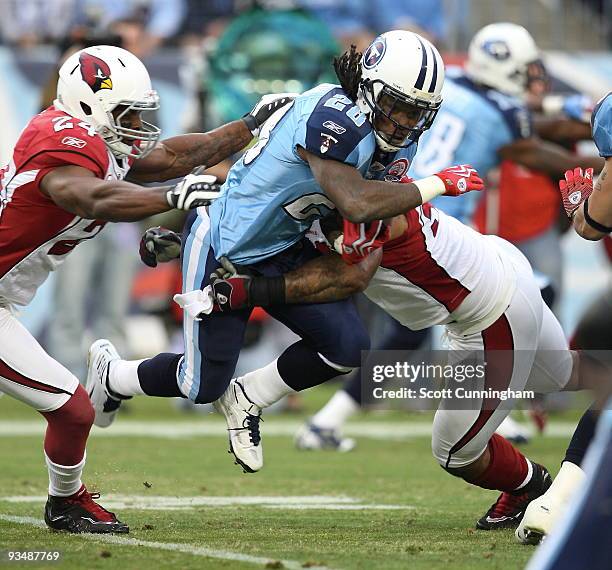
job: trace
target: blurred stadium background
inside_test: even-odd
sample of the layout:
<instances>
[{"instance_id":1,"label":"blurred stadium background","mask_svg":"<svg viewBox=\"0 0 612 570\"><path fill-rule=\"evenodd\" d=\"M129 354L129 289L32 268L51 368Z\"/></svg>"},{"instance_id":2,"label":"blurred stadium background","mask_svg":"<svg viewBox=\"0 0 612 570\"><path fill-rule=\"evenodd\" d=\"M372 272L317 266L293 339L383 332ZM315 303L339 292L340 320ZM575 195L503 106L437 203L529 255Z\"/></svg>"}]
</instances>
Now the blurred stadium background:
<instances>
[{"instance_id":1,"label":"blurred stadium background","mask_svg":"<svg viewBox=\"0 0 612 570\"><path fill-rule=\"evenodd\" d=\"M542 49L554 91L565 94L582 93L596 100L612 88L612 0L273 0L256 2L243 0L0 0L0 164L9 161L11 149L26 121L52 101L58 63L73 50L96 43L115 43L143 58L162 100L158 120L165 137L195 130L207 130L245 114L263 93L305 90L320 82L335 82L331 59L352 43L363 49L378 33L392 29L409 29L427 35L442 51L446 64L462 65L468 43L475 31L490 22L509 21L526 26ZM167 350L181 351L180 315L170 300L181 284L177 263L154 269L145 268L138 260L138 242L143 228L160 224L176 229L181 228L181 217L173 214L138 225L118 224L107 228L99 239L81 245L39 291L34 302L21 313L22 320L52 355L83 379L87 349L91 340L102 336L112 339L125 357L139 358ZM553 281L562 272L555 309L569 338L584 309L609 285L611 275L605 249L608 244L586 242L568 230L559 199L556 214L535 227L523 228L522 212L499 208L500 200L492 200L485 222L487 230L504 229L501 236L527 242L549 234L561 243L561 258L554 263L556 252L539 251L542 273L549 265ZM289 331L260 312L254 315L238 371L246 371L270 362L293 338ZM389 324L364 302L364 317L370 320L374 341ZM174 420L179 413L166 402L144 403L152 412L136 417L161 419L166 409ZM35 416L13 412L6 397L0 403L0 420L31 419ZM594 154L597 150L589 140L575 148L578 153ZM487 192L496 196L496 180L492 175ZM223 179L229 163L212 169ZM305 403L292 400L288 409L301 409ZM0 496L12 490L1 487ZM320 403L324 397L308 396ZM328 396L330 387L320 388Z\"/></svg>"}]
</instances>

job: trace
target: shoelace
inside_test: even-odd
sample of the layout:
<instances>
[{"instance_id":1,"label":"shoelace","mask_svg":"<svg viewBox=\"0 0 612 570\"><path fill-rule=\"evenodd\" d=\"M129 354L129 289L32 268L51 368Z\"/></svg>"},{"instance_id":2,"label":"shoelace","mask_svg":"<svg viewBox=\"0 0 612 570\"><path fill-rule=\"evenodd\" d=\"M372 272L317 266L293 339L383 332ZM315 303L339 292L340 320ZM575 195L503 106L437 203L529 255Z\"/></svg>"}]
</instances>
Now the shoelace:
<instances>
[{"instance_id":1,"label":"shoelace","mask_svg":"<svg viewBox=\"0 0 612 570\"><path fill-rule=\"evenodd\" d=\"M260 421L264 421L263 420L260 415L247 414L244 423L247 425L243 426L249 431L249 437L251 441L255 446L259 445L261 438L259 427Z\"/></svg>"},{"instance_id":2,"label":"shoelace","mask_svg":"<svg viewBox=\"0 0 612 570\"><path fill-rule=\"evenodd\" d=\"M509 516L512 513L525 501L525 494L517 495L513 495L504 491L500 496L494 505L490 508L490 516L495 517Z\"/></svg>"},{"instance_id":3,"label":"shoelace","mask_svg":"<svg viewBox=\"0 0 612 570\"><path fill-rule=\"evenodd\" d=\"M94 501L94 499L100 499L100 493L89 493L85 488L78 496L66 500L70 503L79 505L92 514L100 521L105 522L115 522L115 517L114 513L110 512Z\"/></svg>"}]
</instances>

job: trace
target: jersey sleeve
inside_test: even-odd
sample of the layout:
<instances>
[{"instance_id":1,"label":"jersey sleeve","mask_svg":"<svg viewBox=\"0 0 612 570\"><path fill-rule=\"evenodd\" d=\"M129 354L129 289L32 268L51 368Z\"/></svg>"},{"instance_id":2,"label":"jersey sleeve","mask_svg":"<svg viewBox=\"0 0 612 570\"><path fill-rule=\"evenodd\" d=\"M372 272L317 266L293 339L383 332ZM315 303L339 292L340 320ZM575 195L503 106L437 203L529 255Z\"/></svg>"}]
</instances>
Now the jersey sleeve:
<instances>
[{"instance_id":1,"label":"jersey sleeve","mask_svg":"<svg viewBox=\"0 0 612 570\"><path fill-rule=\"evenodd\" d=\"M310 152L322 158L335 160L359 167L365 160L370 158L374 148L374 144L371 127L367 119L341 89L337 88L325 94L317 103L310 113L306 113L301 119L296 133L295 144L303 147Z\"/></svg>"},{"instance_id":2,"label":"jersey sleeve","mask_svg":"<svg viewBox=\"0 0 612 570\"><path fill-rule=\"evenodd\" d=\"M533 136L533 125L532 116L529 110L524 105L513 105L506 108L500 109L505 122L509 128L513 141L526 138Z\"/></svg>"},{"instance_id":3,"label":"jersey sleeve","mask_svg":"<svg viewBox=\"0 0 612 570\"><path fill-rule=\"evenodd\" d=\"M612 93L610 93L600 101L594 109L592 116L592 133L593 139L598 149L600 156L607 158L612 156Z\"/></svg>"},{"instance_id":4,"label":"jersey sleeve","mask_svg":"<svg viewBox=\"0 0 612 570\"><path fill-rule=\"evenodd\" d=\"M63 123L72 126L56 130L51 122L38 132L38 136L33 137L31 143L28 148L31 164L40 169L42 174L53 168L72 165L81 167L91 171L99 178L104 178L108 167L108 156L104 142L97 134L89 134L91 131L77 125L78 119L72 119Z\"/></svg>"}]
</instances>

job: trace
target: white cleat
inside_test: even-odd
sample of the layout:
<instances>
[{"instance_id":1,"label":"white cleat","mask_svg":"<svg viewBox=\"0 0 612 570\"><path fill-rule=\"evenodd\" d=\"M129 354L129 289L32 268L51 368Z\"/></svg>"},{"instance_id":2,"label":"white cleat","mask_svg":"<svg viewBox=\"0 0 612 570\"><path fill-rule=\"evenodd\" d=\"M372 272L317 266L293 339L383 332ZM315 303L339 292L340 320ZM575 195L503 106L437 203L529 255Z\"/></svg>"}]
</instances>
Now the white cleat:
<instances>
[{"instance_id":1,"label":"white cleat","mask_svg":"<svg viewBox=\"0 0 612 570\"><path fill-rule=\"evenodd\" d=\"M261 409L248 399L239 378L231 381L227 389L221 397L213 403L215 409L225 417L228 429L230 451L234 456L237 464L241 465L245 472L252 473L259 471L263 465L263 452L259 427L261 416Z\"/></svg>"},{"instance_id":2,"label":"white cleat","mask_svg":"<svg viewBox=\"0 0 612 570\"><path fill-rule=\"evenodd\" d=\"M297 449L304 450L333 450L341 452L347 452L353 450L357 444L353 438L344 438L338 430L321 428L310 422L301 427L295 435L294 442Z\"/></svg>"},{"instance_id":3,"label":"white cleat","mask_svg":"<svg viewBox=\"0 0 612 570\"><path fill-rule=\"evenodd\" d=\"M108 383L109 370L111 362L121 359L113 344L108 339L99 339L90 346L88 357L88 369L86 389L95 411L94 424L99 427L107 427L111 425L123 400L130 397L120 397L116 394L111 395Z\"/></svg>"},{"instance_id":4,"label":"white cleat","mask_svg":"<svg viewBox=\"0 0 612 570\"><path fill-rule=\"evenodd\" d=\"M531 436L530 431L523 425L515 420L511 416L507 416L497 428L496 433L513 443L518 444L524 444L529 443Z\"/></svg>"},{"instance_id":5,"label":"white cleat","mask_svg":"<svg viewBox=\"0 0 612 570\"><path fill-rule=\"evenodd\" d=\"M515 532L516 539L523 544L533 545L537 545L547 536L558 521L564 510L562 506L556 502L552 502L546 494L537 498L530 502L520 523Z\"/></svg>"}]
</instances>

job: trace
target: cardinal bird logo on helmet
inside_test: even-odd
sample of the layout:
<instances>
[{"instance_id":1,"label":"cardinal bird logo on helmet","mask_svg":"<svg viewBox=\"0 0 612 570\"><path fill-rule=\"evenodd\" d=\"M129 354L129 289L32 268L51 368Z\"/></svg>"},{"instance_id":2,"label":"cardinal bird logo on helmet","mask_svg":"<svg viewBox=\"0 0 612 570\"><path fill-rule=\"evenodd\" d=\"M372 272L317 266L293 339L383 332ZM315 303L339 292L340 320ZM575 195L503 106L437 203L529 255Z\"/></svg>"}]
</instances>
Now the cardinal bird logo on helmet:
<instances>
[{"instance_id":1,"label":"cardinal bird logo on helmet","mask_svg":"<svg viewBox=\"0 0 612 570\"><path fill-rule=\"evenodd\" d=\"M80 67L82 78L90 87L94 93L104 89L112 89L113 85L110 75L110 67L106 62L99 58L83 51L79 58Z\"/></svg>"}]
</instances>

